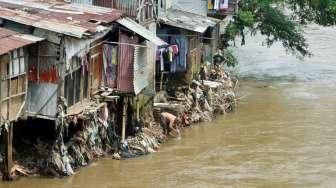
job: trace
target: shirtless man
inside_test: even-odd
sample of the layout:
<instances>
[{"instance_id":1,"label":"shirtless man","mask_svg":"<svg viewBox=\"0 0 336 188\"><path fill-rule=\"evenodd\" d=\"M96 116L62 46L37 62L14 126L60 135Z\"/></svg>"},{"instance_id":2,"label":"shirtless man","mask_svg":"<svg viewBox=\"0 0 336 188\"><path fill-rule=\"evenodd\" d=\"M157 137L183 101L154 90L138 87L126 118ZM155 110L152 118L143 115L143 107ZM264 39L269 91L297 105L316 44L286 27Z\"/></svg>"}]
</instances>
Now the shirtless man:
<instances>
[{"instance_id":1,"label":"shirtless man","mask_svg":"<svg viewBox=\"0 0 336 188\"><path fill-rule=\"evenodd\" d=\"M162 124L166 135L168 134L170 130L172 130L176 133L179 138L180 136L180 131L178 129L177 124L178 120L177 122L177 117L174 115L170 113L164 112L162 113L161 114L161 122Z\"/></svg>"}]
</instances>

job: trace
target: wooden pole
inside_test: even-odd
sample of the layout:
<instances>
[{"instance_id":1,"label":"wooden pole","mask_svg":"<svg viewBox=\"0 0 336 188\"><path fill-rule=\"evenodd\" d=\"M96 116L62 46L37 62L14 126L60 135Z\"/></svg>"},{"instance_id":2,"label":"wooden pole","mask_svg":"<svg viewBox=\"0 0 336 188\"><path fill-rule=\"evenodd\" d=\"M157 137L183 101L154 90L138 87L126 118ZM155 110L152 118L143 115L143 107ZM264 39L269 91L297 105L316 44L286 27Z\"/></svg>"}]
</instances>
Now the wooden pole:
<instances>
[{"instance_id":1,"label":"wooden pole","mask_svg":"<svg viewBox=\"0 0 336 188\"><path fill-rule=\"evenodd\" d=\"M7 128L5 131L5 154L4 165L3 176L3 180L8 181L12 180L11 172L13 165L13 159L12 155L13 151L12 143L13 139L13 126L12 122L10 123L9 123Z\"/></svg>"},{"instance_id":2,"label":"wooden pole","mask_svg":"<svg viewBox=\"0 0 336 188\"><path fill-rule=\"evenodd\" d=\"M123 111L122 115L123 113L122 122L122 141L124 142L125 140L126 132L127 116L127 104L128 98L126 97L124 97L123 102Z\"/></svg>"},{"instance_id":3,"label":"wooden pole","mask_svg":"<svg viewBox=\"0 0 336 188\"><path fill-rule=\"evenodd\" d=\"M160 80L160 91L162 91L163 87L163 73L161 71Z\"/></svg>"},{"instance_id":4,"label":"wooden pole","mask_svg":"<svg viewBox=\"0 0 336 188\"><path fill-rule=\"evenodd\" d=\"M140 119L140 103L139 96L136 96L136 119L139 123Z\"/></svg>"},{"instance_id":5,"label":"wooden pole","mask_svg":"<svg viewBox=\"0 0 336 188\"><path fill-rule=\"evenodd\" d=\"M12 180L11 175L11 171L13 163L12 154L12 143L13 131L13 127L12 122L9 122L8 126L5 130L5 157L3 167L4 165L3 176L3 180L10 181L8 180ZM11 99L11 73L8 73L9 76L8 81L8 95L9 99L7 101L7 118L8 122L10 119ZM10 55L10 66L12 66L12 69L9 69L13 71L12 55Z\"/></svg>"}]
</instances>

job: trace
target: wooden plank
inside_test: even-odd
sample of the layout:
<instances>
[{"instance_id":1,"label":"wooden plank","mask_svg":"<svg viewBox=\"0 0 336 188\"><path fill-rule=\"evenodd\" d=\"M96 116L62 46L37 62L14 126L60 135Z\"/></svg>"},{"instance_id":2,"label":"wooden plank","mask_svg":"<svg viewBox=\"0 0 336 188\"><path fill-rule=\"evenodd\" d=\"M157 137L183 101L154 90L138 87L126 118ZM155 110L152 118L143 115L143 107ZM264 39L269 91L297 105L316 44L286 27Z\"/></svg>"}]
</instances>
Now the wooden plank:
<instances>
[{"instance_id":1,"label":"wooden plank","mask_svg":"<svg viewBox=\"0 0 336 188\"><path fill-rule=\"evenodd\" d=\"M27 94L25 93L27 92L20 92L22 93L18 93L14 95L9 96L11 97L6 97L1 100L2 102L7 101L12 98L20 97Z\"/></svg>"},{"instance_id":2,"label":"wooden plank","mask_svg":"<svg viewBox=\"0 0 336 188\"><path fill-rule=\"evenodd\" d=\"M24 96L19 97L11 98L11 108L9 110L9 119L7 120L12 121L16 121L19 113L20 113L20 109L21 109L24 102Z\"/></svg>"},{"instance_id":3,"label":"wooden plank","mask_svg":"<svg viewBox=\"0 0 336 188\"><path fill-rule=\"evenodd\" d=\"M10 96L16 95L18 92L17 93L18 89L18 79L19 79L17 76L16 78L10 79L11 85Z\"/></svg>"},{"instance_id":4,"label":"wooden plank","mask_svg":"<svg viewBox=\"0 0 336 188\"><path fill-rule=\"evenodd\" d=\"M115 101L119 99L119 96L105 96L104 99L104 101L110 102Z\"/></svg>"},{"instance_id":5,"label":"wooden plank","mask_svg":"<svg viewBox=\"0 0 336 188\"><path fill-rule=\"evenodd\" d=\"M9 96L7 103L7 119L9 119L10 114L9 110L11 106L11 79L6 80L8 81L8 87L7 85L8 89L8 98ZM12 58L10 54L10 61L9 59L10 65L11 67L12 65ZM10 76L10 73L9 74Z\"/></svg>"}]
</instances>

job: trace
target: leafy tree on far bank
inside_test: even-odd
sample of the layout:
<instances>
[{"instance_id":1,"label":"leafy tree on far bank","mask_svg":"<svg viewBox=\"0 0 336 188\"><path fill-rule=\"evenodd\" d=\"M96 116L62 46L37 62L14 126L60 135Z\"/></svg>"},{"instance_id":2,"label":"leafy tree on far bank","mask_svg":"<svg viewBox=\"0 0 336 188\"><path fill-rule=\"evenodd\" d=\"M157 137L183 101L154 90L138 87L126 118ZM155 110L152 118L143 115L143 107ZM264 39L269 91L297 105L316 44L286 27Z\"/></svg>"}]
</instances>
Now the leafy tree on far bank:
<instances>
[{"instance_id":1,"label":"leafy tree on far bank","mask_svg":"<svg viewBox=\"0 0 336 188\"><path fill-rule=\"evenodd\" d=\"M308 57L311 54L308 48L308 45L302 31L301 26L308 23L316 23L320 25L327 26L336 25L336 0L240 0L238 12L234 17L234 19L228 26L224 38L224 43L227 44L229 40L234 40L236 36L241 36L243 46L245 43L245 36L248 31L251 35L255 35L258 32L265 36L266 38L264 42L267 46L271 46L275 42L280 42L283 46L286 49L293 53Z\"/></svg>"}]
</instances>

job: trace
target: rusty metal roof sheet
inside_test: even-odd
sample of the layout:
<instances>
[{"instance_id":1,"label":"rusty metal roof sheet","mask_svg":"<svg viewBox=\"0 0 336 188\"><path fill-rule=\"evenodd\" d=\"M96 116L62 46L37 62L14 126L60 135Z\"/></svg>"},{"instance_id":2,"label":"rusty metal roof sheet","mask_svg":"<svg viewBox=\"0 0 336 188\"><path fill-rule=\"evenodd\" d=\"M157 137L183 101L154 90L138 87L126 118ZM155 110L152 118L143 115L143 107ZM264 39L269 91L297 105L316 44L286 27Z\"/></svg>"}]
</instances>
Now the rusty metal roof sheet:
<instances>
[{"instance_id":1,"label":"rusty metal roof sheet","mask_svg":"<svg viewBox=\"0 0 336 188\"><path fill-rule=\"evenodd\" d=\"M219 21L218 22L213 19L204 16L183 11L174 9L171 9L166 11L165 15L161 16L159 19L160 22L165 24L168 25L193 31L200 33L204 33L207 29L207 28L215 26Z\"/></svg>"},{"instance_id":2,"label":"rusty metal roof sheet","mask_svg":"<svg viewBox=\"0 0 336 188\"><path fill-rule=\"evenodd\" d=\"M25 46L36 42L44 39L36 37L35 37L28 35L22 35L18 33L4 28L0 28L0 55L2 55L11 51Z\"/></svg>"},{"instance_id":3,"label":"rusty metal roof sheet","mask_svg":"<svg viewBox=\"0 0 336 188\"><path fill-rule=\"evenodd\" d=\"M99 26L104 25L108 25L121 17L122 13L117 10L105 8L101 8L88 5L68 4L59 2L55 3L42 2L35 0L22 0L18 1L6 0L0 0L0 18L31 26L56 32L79 38L81 38L85 35L90 35L100 32Z\"/></svg>"},{"instance_id":4,"label":"rusty metal roof sheet","mask_svg":"<svg viewBox=\"0 0 336 188\"><path fill-rule=\"evenodd\" d=\"M133 19L128 18L125 18L117 20L117 22L130 30L134 32L158 46L165 45L167 45L167 43L158 37L153 33L141 25L132 20Z\"/></svg>"}]
</instances>

